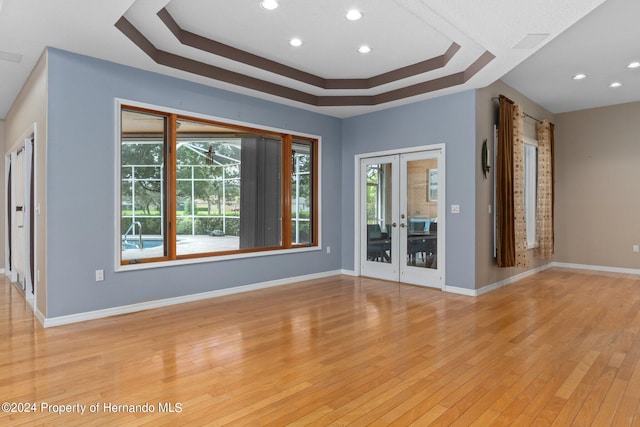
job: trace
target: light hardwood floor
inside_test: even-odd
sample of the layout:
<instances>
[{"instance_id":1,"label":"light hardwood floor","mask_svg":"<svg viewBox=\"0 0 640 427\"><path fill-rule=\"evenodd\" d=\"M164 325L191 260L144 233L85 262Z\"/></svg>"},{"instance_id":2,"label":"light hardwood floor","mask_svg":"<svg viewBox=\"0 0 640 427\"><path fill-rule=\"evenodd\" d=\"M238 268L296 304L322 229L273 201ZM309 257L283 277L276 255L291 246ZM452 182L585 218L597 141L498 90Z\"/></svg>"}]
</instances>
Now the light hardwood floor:
<instances>
[{"instance_id":1,"label":"light hardwood floor","mask_svg":"<svg viewBox=\"0 0 640 427\"><path fill-rule=\"evenodd\" d=\"M640 277L553 269L477 298L363 278L339 276L43 330L20 295L10 283L0 284L0 396L4 402L36 403L36 413L0 413L0 425L316 425L453 425L457 426L576 425L611 426L640 425ZM86 414L71 413L60 415L42 410L44 404L87 405ZM152 405L154 413L111 411L104 405L145 405ZM168 403L176 413L161 413L158 405Z\"/></svg>"}]
</instances>

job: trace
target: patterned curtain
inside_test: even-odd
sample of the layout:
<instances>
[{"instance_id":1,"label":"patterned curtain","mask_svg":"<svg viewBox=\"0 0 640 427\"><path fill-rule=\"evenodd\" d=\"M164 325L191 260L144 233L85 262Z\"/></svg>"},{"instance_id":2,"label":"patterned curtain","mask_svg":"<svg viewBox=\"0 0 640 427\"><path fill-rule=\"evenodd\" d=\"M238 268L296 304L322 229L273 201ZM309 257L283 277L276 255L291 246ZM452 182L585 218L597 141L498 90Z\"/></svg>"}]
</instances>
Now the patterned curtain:
<instances>
[{"instance_id":1,"label":"patterned curtain","mask_svg":"<svg viewBox=\"0 0 640 427\"><path fill-rule=\"evenodd\" d=\"M513 199L514 197L514 227L515 239L516 267L529 267L526 234L526 220L525 201L524 146L524 132L523 128L524 118L524 113L519 105L514 104L514 111L512 124L513 130L513 152L514 174Z\"/></svg>"},{"instance_id":2,"label":"patterned curtain","mask_svg":"<svg viewBox=\"0 0 640 427\"><path fill-rule=\"evenodd\" d=\"M536 232L540 243L535 252L536 256L543 258L549 258L553 256L554 252L553 204L553 125L546 120L536 124L538 144L538 179L536 223Z\"/></svg>"}]
</instances>

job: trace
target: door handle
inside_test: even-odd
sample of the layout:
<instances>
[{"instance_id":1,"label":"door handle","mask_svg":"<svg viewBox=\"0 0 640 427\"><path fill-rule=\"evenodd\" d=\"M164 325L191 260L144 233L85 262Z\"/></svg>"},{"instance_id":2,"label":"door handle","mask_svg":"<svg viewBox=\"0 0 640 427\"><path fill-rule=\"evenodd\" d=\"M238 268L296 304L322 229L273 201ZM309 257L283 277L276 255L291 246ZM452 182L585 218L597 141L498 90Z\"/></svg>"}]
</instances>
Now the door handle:
<instances>
[{"instance_id":1,"label":"door handle","mask_svg":"<svg viewBox=\"0 0 640 427\"><path fill-rule=\"evenodd\" d=\"M392 223L392 227L395 228L397 227L397 223L393 222L395 223Z\"/></svg>"},{"instance_id":2,"label":"door handle","mask_svg":"<svg viewBox=\"0 0 640 427\"><path fill-rule=\"evenodd\" d=\"M403 223L401 223L400 226L401 228L405 228L407 226Z\"/></svg>"}]
</instances>

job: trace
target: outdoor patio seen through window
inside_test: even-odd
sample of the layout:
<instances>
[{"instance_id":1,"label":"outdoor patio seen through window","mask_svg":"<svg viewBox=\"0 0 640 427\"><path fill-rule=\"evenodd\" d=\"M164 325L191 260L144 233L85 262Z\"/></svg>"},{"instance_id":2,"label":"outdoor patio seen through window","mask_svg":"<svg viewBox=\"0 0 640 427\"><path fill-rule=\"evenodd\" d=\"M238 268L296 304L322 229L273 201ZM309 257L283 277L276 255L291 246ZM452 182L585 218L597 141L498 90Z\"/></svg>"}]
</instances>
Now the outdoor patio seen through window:
<instances>
[{"instance_id":1,"label":"outdoor patio seen through window","mask_svg":"<svg viewBox=\"0 0 640 427\"><path fill-rule=\"evenodd\" d=\"M132 107L123 107L121 114L121 263L126 264L304 247L317 246L317 140L305 137L250 128Z\"/></svg>"}]
</instances>

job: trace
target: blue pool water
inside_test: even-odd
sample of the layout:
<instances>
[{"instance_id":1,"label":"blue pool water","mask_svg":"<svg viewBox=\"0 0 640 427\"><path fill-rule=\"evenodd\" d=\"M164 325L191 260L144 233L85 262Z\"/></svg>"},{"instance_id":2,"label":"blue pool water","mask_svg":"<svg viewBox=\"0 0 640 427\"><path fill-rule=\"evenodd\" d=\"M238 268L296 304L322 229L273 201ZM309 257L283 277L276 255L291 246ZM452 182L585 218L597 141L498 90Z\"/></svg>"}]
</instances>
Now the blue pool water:
<instances>
[{"instance_id":1,"label":"blue pool water","mask_svg":"<svg viewBox=\"0 0 640 427\"><path fill-rule=\"evenodd\" d=\"M143 238L143 248L146 249L161 246L163 245L163 239L155 238ZM123 250L138 249L139 240L135 238L128 238L122 241L122 246Z\"/></svg>"}]
</instances>

